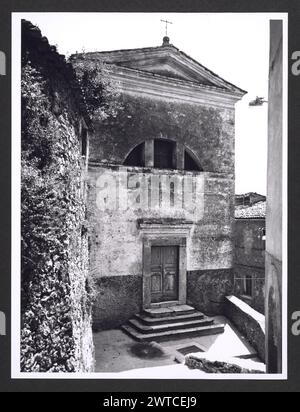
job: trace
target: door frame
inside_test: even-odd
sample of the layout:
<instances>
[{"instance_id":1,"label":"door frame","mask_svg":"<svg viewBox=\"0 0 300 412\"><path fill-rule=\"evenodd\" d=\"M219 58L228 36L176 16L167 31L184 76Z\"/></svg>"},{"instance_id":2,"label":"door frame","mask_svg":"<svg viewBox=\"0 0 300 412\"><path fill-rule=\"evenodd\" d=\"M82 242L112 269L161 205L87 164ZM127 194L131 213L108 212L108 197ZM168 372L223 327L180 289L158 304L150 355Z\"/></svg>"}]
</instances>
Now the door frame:
<instances>
[{"instance_id":1,"label":"door frame","mask_svg":"<svg viewBox=\"0 0 300 412\"><path fill-rule=\"evenodd\" d=\"M139 225L142 231L143 243L143 308L157 307L158 303L151 303L151 250L152 246L177 246L179 249L178 284L178 300L171 303L186 304L187 274L187 239L189 235L191 227L191 224L181 224L177 225L167 224L168 225L160 224L143 223ZM163 302L164 306L167 302Z\"/></svg>"}]
</instances>

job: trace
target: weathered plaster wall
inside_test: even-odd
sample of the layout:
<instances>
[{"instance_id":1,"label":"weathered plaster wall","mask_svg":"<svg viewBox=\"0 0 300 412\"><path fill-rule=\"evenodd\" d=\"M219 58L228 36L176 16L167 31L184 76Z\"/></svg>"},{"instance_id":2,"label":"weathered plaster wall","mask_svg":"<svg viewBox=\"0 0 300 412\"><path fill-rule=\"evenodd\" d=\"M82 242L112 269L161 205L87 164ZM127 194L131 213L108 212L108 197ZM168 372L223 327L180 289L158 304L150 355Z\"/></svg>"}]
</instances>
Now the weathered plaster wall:
<instances>
[{"instance_id":1,"label":"weathered plaster wall","mask_svg":"<svg viewBox=\"0 0 300 412\"><path fill-rule=\"evenodd\" d=\"M207 270L188 271L187 278L187 303L194 306L194 307L207 315L223 315L225 312L224 306L226 297L232 293L234 284L233 279L233 270L230 268L226 269L218 268ZM217 261L214 261L216 268L218 265ZM218 250L216 246L215 252L217 255Z\"/></svg>"},{"instance_id":2,"label":"weathered plaster wall","mask_svg":"<svg viewBox=\"0 0 300 412\"><path fill-rule=\"evenodd\" d=\"M234 126L235 122L234 109L226 109L176 102L169 100L123 94L120 96L124 109L114 118L109 118L102 122L95 122L95 132L91 142L91 160L100 161L105 163L122 164L129 152L137 145L148 139L163 138L168 138L186 145L198 156L204 171L226 173L234 173Z\"/></svg>"},{"instance_id":3,"label":"weathered plaster wall","mask_svg":"<svg viewBox=\"0 0 300 412\"><path fill-rule=\"evenodd\" d=\"M235 219L235 226L234 239L235 247L234 280L234 294L247 303L257 311L264 314L265 286L265 242L262 238L265 227L265 219ZM246 276L251 276L253 281L252 297L245 296L244 291L244 280Z\"/></svg>"},{"instance_id":4,"label":"weathered plaster wall","mask_svg":"<svg viewBox=\"0 0 300 412\"><path fill-rule=\"evenodd\" d=\"M93 330L105 329L109 329L112 327L117 327L123 324L135 314L140 312L142 308L142 298L143 294L142 287L142 275L128 275L126 276L121 276L101 277L96 280L97 289L99 294L94 305L93 312L93 316L94 320L93 325Z\"/></svg>"},{"instance_id":5,"label":"weathered plaster wall","mask_svg":"<svg viewBox=\"0 0 300 412\"><path fill-rule=\"evenodd\" d=\"M283 36L282 21L271 20L270 25L270 59L269 82L269 106L268 159L267 192L267 207L266 226L267 230L266 253L266 339L267 371L270 373L280 373L282 370L282 183L282 119L283 113L282 109L283 77L282 71L283 57L282 47Z\"/></svg>"},{"instance_id":6,"label":"weathered plaster wall","mask_svg":"<svg viewBox=\"0 0 300 412\"><path fill-rule=\"evenodd\" d=\"M179 219L192 222L192 228L187 243L188 301L208 313L220 313L225 294L231 293L233 258L232 231L234 208L234 127L235 117L234 108L197 104L191 104L170 98L122 92L120 96L123 108L117 115L100 121L94 120L94 132L90 143L89 196L90 223L94 230L93 236L90 240L91 248L90 254L91 270L98 286L98 298L94 308L94 324L98 327L110 327L119 325L141 309L143 265L143 238L137 219ZM144 141L158 138L166 138L188 147L199 159L204 173L189 173L181 171L164 171L142 168L124 169L119 168L133 148ZM183 186L184 203L179 197L172 208L167 202L168 193L162 179L173 179L175 199ZM144 182L148 182L149 197L147 191L141 191ZM159 187L159 181L164 189L153 192L153 186ZM139 196L140 202L137 206L132 203ZM195 187L195 195L191 197L191 187ZM130 200L124 208L126 195ZM218 284L219 295L214 289ZM117 191L120 199L115 201ZM135 178L139 182L136 188ZM106 204L102 199L106 197Z\"/></svg>"},{"instance_id":7,"label":"weathered plaster wall","mask_svg":"<svg viewBox=\"0 0 300 412\"><path fill-rule=\"evenodd\" d=\"M99 293L94 309L94 322L97 327L109 327L120 324L139 311L141 307L143 266L143 236L138 224L139 219L176 219L192 222L192 227L187 243L188 301L205 312L214 313L222 313L222 304L225 296L232 292L232 274L233 258L232 235L232 205L234 182L232 178L226 175L209 173L192 173L176 171L161 171L138 168L105 168L89 166L89 199L90 223L94 229L94 234L90 241L91 246L90 253L91 271L99 288ZM192 185L186 187L187 198L183 189L184 204L175 202L173 207L166 200L166 191L146 191L146 200L141 195L141 186L135 188L135 179L148 182L155 178L161 180L169 178L176 183L175 200L184 179L192 179ZM194 189L194 197L189 194L192 186ZM140 196L140 203L133 202ZM147 188L154 188L150 184Z\"/></svg>"}]
</instances>

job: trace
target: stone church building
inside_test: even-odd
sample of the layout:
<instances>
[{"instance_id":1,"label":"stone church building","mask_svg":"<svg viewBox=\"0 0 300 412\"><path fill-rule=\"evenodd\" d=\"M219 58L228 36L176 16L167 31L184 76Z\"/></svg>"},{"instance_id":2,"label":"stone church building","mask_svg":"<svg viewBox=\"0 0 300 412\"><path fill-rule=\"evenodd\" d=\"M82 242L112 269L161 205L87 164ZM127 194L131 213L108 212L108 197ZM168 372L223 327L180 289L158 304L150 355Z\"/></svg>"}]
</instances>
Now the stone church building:
<instances>
[{"instance_id":1,"label":"stone church building","mask_svg":"<svg viewBox=\"0 0 300 412\"><path fill-rule=\"evenodd\" d=\"M164 37L162 46L106 52L96 52L72 55L71 60L74 67L83 59L87 62L104 62L110 66L110 79L117 85L123 109L118 115L101 121L94 120L93 131L89 143L89 166L88 170L90 222L93 228L93 234L90 240L90 271L96 281L98 291L94 311L94 324L96 328L118 327L143 309L189 304L207 314L223 314L224 297L232 292L233 278L234 170L235 103L241 99L246 92L226 81L172 45L168 37Z\"/></svg>"}]
</instances>

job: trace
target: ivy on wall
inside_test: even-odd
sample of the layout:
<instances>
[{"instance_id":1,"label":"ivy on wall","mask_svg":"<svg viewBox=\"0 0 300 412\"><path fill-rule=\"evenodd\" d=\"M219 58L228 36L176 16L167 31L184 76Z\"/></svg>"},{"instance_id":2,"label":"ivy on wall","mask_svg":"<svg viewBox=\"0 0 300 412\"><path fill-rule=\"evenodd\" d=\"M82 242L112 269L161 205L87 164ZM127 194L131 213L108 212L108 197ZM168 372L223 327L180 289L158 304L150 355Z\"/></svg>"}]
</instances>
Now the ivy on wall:
<instances>
[{"instance_id":1,"label":"ivy on wall","mask_svg":"<svg viewBox=\"0 0 300 412\"><path fill-rule=\"evenodd\" d=\"M82 322L90 322L91 302L88 296L87 277L87 258L81 259L88 242L82 237L82 223L85 218L85 207L82 192L82 171L79 135L79 126L58 97L53 98L50 93L49 82L42 77L38 71L27 62L22 68L22 149L21 153L22 171L21 243L22 261L22 314L21 337L21 371L52 372L70 372L86 369L81 363L81 352L78 348L82 337L77 329L82 327ZM56 114L55 105L61 105L60 115Z\"/></svg>"},{"instance_id":2,"label":"ivy on wall","mask_svg":"<svg viewBox=\"0 0 300 412\"><path fill-rule=\"evenodd\" d=\"M81 87L82 93L85 99L86 106L90 117L94 120L102 121L109 118L116 118L120 112L124 109L120 96L117 85L110 77L111 71L111 67L100 60L92 61L84 54L80 54L79 58L76 54L70 59L76 71L78 81Z\"/></svg>"},{"instance_id":3,"label":"ivy on wall","mask_svg":"<svg viewBox=\"0 0 300 412\"><path fill-rule=\"evenodd\" d=\"M22 301L21 326L21 371L26 372L91 372L94 368L92 329L92 307L97 289L89 272L88 236L93 232L93 209L87 211L87 200L88 190L82 154L82 126L91 129L91 119L100 121L117 117L119 112L123 109L116 86L109 77L110 68L101 62L89 62L84 55L68 62L57 52L56 47L50 45L39 29L28 21L22 19L22 77L21 81L22 115L21 160L22 171L21 182L21 297Z\"/></svg>"}]
</instances>

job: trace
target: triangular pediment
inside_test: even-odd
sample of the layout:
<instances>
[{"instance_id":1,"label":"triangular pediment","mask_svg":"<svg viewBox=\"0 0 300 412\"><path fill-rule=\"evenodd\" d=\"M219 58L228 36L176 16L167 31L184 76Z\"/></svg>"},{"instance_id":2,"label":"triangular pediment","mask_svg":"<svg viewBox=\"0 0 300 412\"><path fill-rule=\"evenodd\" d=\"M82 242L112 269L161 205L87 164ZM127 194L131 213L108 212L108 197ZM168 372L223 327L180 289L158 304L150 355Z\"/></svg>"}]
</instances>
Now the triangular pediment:
<instances>
[{"instance_id":1,"label":"triangular pediment","mask_svg":"<svg viewBox=\"0 0 300 412\"><path fill-rule=\"evenodd\" d=\"M153 47L137 49L121 50L106 52L97 52L84 54L87 58L89 56L94 59L100 59L106 63L130 69L138 70L145 73L150 73L166 77L164 78L177 79L195 83L202 85L218 88L232 93L245 94L243 90L226 81L169 43L167 46Z\"/></svg>"},{"instance_id":2,"label":"triangular pediment","mask_svg":"<svg viewBox=\"0 0 300 412\"><path fill-rule=\"evenodd\" d=\"M144 56L143 58L132 61L125 61L117 63L122 66L164 76L187 81L191 81L207 85L214 86L218 86L213 81L189 65L188 62L181 61L174 56L170 55L166 56Z\"/></svg>"}]
</instances>

